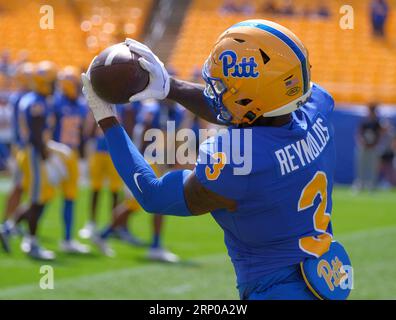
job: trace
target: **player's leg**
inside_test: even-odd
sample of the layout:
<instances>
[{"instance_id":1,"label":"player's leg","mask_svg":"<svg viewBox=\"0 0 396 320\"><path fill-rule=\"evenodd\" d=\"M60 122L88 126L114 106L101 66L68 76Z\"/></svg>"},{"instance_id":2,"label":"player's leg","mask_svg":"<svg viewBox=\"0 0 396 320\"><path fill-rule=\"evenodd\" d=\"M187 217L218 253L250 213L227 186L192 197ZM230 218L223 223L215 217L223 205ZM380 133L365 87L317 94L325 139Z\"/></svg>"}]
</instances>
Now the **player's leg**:
<instances>
[{"instance_id":1,"label":"player's leg","mask_svg":"<svg viewBox=\"0 0 396 320\"><path fill-rule=\"evenodd\" d=\"M161 239L163 228L164 216L160 215L154 215L153 220L153 237L151 245L148 254L148 259L155 261L158 261L174 263L179 261L178 256L167 250L162 246Z\"/></svg>"},{"instance_id":2,"label":"player's leg","mask_svg":"<svg viewBox=\"0 0 396 320\"><path fill-rule=\"evenodd\" d=\"M29 153L31 178L29 192L31 203L29 208L24 215L28 218L29 233L27 240L28 244L27 246L29 256L35 259L44 260L53 260L55 256L54 252L42 248L38 243L36 234L39 222L47 203L54 198L55 194L54 187L50 184L39 152L32 148Z\"/></svg>"},{"instance_id":3,"label":"player's leg","mask_svg":"<svg viewBox=\"0 0 396 320\"><path fill-rule=\"evenodd\" d=\"M137 212L141 208L137 201L133 197L129 190L127 190L126 197L123 203L117 206L113 211L114 221L116 222L113 226L113 230L116 231L118 236L121 240L134 246L145 246L144 242L135 236L133 234L130 230L128 226L128 222L129 222L132 215ZM127 215L126 212L130 212Z\"/></svg>"},{"instance_id":4,"label":"player's leg","mask_svg":"<svg viewBox=\"0 0 396 320\"><path fill-rule=\"evenodd\" d=\"M16 164L13 171L13 183L14 187L9 196L7 200L6 205L4 216L4 224L0 228L0 234L5 233L4 238L3 235L0 239L3 245L5 245L6 237L8 237L14 229L15 223L15 213L20 204L21 200L22 194L28 190L30 177L29 165L27 157L27 153L24 149L20 149L15 152L15 159Z\"/></svg>"},{"instance_id":5,"label":"player's leg","mask_svg":"<svg viewBox=\"0 0 396 320\"><path fill-rule=\"evenodd\" d=\"M16 159L17 167L14 184L16 185L20 185L21 189L31 195L32 175L32 165L31 160L30 149L26 148L24 149L20 149L16 154ZM22 221L27 220L29 212L30 204L25 206L18 206L14 211L12 215L4 224L0 230L0 239L4 249L9 252L9 238L11 234L20 223ZM26 253L30 250L30 243L29 236L24 236L21 245L22 250Z\"/></svg>"},{"instance_id":6,"label":"player's leg","mask_svg":"<svg viewBox=\"0 0 396 320\"><path fill-rule=\"evenodd\" d=\"M168 262L179 262L179 257L173 253L165 249L162 244L162 240L164 221L165 216L159 215L153 215L153 236L148 255L149 260ZM161 169L155 164L150 164L153 170L158 177L162 175Z\"/></svg>"},{"instance_id":7,"label":"player's leg","mask_svg":"<svg viewBox=\"0 0 396 320\"><path fill-rule=\"evenodd\" d=\"M19 205L20 203L23 192L22 187L18 184L14 184L13 188L9 195L7 199L6 204L3 220L5 222L11 217Z\"/></svg>"},{"instance_id":8,"label":"player's leg","mask_svg":"<svg viewBox=\"0 0 396 320\"><path fill-rule=\"evenodd\" d=\"M20 203L21 198L23 191L22 187L16 184L10 194L6 202L6 207L4 217L4 223L0 225L0 243L2 247L5 252L10 252L9 239L10 235L12 234L15 229L15 213Z\"/></svg>"},{"instance_id":9,"label":"player's leg","mask_svg":"<svg viewBox=\"0 0 396 320\"><path fill-rule=\"evenodd\" d=\"M128 227L128 223L129 215L122 214L125 207L129 207L130 211L132 212L136 211L139 207L136 201L130 198L130 194L128 190L126 194L127 199L125 201L123 205L118 206L119 198L120 193L123 187L123 181L119 176L112 162L110 155L108 155L106 161L106 166L109 180L109 184L110 190L112 194L113 216L113 220L117 221L117 225L113 231L120 239L129 243L136 245L142 245L141 241L137 239L129 232Z\"/></svg>"},{"instance_id":10,"label":"player's leg","mask_svg":"<svg viewBox=\"0 0 396 320\"><path fill-rule=\"evenodd\" d=\"M15 227L18 226L21 221L28 220L28 217L30 206L19 206L15 211L12 218L8 219L3 225L0 225L0 243L4 251L8 253L10 252L10 246L9 242L11 234ZM24 236L21 244L21 248L23 252L27 253L30 249L30 245L29 236Z\"/></svg>"},{"instance_id":11,"label":"player's leg","mask_svg":"<svg viewBox=\"0 0 396 320\"><path fill-rule=\"evenodd\" d=\"M79 232L79 236L84 239L89 239L94 235L96 228L97 214L99 194L103 186L104 177L103 154L104 153L96 152L90 156L89 161L90 182L91 190L91 208L88 221L85 225Z\"/></svg>"},{"instance_id":12,"label":"player's leg","mask_svg":"<svg viewBox=\"0 0 396 320\"><path fill-rule=\"evenodd\" d=\"M114 257L115 253L112 248L108 245L107 241L111 235L115 232L120 225L120 223L129 217L132 212L129 207L122 203L113 210L112 220L109 225L104 228L104 229L94 236L93 241L94 243L103 254L110 257Z\"/></svg>"},{"instance_id":13,"label":"player's leg","mask_svg":"<svg viewBox=\"0 0 396 320\"><path fill-rule=\"evenodd\" d=\"M120 233L120 229L127 223L129 219L140 207L136 200L128 197L128 198L116 207L113 211L112 219L111 223L107 226L94 238L94 242L98 247L103 254L113 257L114 253L107 243L108 238L115 232L118 231L120 236L121 240L125 241L135 246L142 246L143 242L137 238L132 235L127 229L124 234Z\"/></svg>"},{"instance_id":14,"label":"player's leg","mask_svg":"<svg viewBox=\"0 0 396 320\"><path fill-rule=\"evenodd\" d=\"M23 191L22 185L23 175L23 170L22 166L24 165L25 159L24 160L25 154L22 149L13 152L14 156L14 163L12 171L13 179L13 188L9 195L8 200L7 198L6 204L3 221L5 221L11 217L17 208L19 206Z\"/></svg>"},{"instance_id":15,"label":"player's leg","mask_svg":"<svg viewBox=\"0 0 396 320\"><path fill-rule=\"evenodd\" d=\"M112 196L112 208L113 210L118 206L119 202L119 197L121 190L122 192L123 182L121 178L120 178L112 162L111 158L109 154L106 154L104 161L105 161L105 166L107 175L109 182L109 188L111 192Z\"/></svg>"},{"instance_id":16,"label":"player's leg","mask_svg":"<svg viewBox=\"0 0 396 320\"><path fill-rule=\"evenodd\" d=\"M64 197L63 209L64 237L61 246L62 251L69 253L89 253L90 250L88 246L84 245L73 239L72 232L73 234L74 216L74 212L75 200L77 196L78 188L79 173L78 162L78 157L76 152L73 152L67 160L66 158L66 166L68 174L67 178L63 181L62 185L62 189Z\"/></svg>"},{"instance_id":17,"label":"player's leg","mask_svg":"<svg viewBox=\"0 0 396 320\"><path fill-rule=\"evenodd\" d=\"M29 229L29 235L26 242L26 246L25 250L27 251L28 255L34 259L43 260L55 260L55 255L53 251L47 250L39 245L37 238L37 230L40 219L45 209L45 204L32 204L27 212L27 216Z\"/></svg>"}]
</instances>

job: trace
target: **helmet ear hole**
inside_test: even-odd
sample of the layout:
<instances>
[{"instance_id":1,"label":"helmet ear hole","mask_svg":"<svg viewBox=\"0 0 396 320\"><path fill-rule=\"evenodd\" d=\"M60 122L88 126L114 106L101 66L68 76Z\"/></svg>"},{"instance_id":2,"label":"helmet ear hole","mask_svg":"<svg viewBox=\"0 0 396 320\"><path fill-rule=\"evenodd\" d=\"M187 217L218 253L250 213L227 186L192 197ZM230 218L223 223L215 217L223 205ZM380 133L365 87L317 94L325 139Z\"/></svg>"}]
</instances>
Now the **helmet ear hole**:
<instances>
[{"instance_id":1,"label":"helmet ear hole","mask_svg":"<svg viewBox=\"0 0 396 320\"><path fill-rule=\"evenodd\" d=\"M243 99L235 101L235 103L240 105L242 106L246 106L252 102L253 100L248 98L244 98L246 99Z\"/></svg>"},{"instance_id":2,"label":"helmet ear hole","mask_svg":"<svg viewBox=\"0 0 396 320\"><path fill-rule=\"evenodd\" d=\"M264 64L266 64L270 61L270 57L261 49L259 49L261 56L263 60Z\"/></svg>"},{"instance_id":3,"label":"helmet ear hole","mask_svg":"<svg viewBox=\"0 0 396 320\"><path fill-rule=\"evenodd\" d=\"M248 111L244 116L245 119L246 117L249 121L250 122L254 121L256 119L257 115L251 111Z\"/></svg>"}]
</instances>

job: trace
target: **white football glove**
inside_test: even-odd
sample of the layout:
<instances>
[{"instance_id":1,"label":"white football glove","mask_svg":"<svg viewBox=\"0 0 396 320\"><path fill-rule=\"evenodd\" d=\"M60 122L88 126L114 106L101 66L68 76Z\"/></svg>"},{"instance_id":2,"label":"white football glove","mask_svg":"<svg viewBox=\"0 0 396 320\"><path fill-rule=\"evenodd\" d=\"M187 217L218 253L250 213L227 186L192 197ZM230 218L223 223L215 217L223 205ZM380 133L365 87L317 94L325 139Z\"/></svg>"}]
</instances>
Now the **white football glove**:
<instances>
[{"instance_id":1,"label":"white football glove","mask_svg":"<svg viewBox=\"0 0 396 320\"><path fill-rule=\"evenodd\" d=\"M106 102L97 96L92 87L90 76L90 71L92 64L96 57L92 61L86 73L83 73L81 76L83 87L82 91L94 116L96 123L103 119L111 117L116 117L116 110L115 105Z\"/></svg>"},{"instance_id":2,"label":"white football glove","mask_svg":"<svg viewBox=\"0 0 396 320\"><path fill-rule=\"evenodd\" d=\"M145 45L135 40L127 38L125 44L129 47L130 51L135 52L140 55L139 62L142 68L149 72L149 78L150 78L148 86L141 92L134 95L130 98L130 102L146 100L147 99L154 99L163 100L168 96L170 88L170 81L168 73L164 65L160 59Z\"/></svg>"},{"instance_id":3,"label":"white football glove","mask_svg":"<svg viewBox=\"0 0 396 320\"><path fill-rule=\"evenodd\" d=\"M49 183L53 186L57 186L66 178L67 174L67 170L63 160L62 159L59 154L53 153L47 158L47 159L44 163L44 165Z\"/></svg>"}]
</instances>

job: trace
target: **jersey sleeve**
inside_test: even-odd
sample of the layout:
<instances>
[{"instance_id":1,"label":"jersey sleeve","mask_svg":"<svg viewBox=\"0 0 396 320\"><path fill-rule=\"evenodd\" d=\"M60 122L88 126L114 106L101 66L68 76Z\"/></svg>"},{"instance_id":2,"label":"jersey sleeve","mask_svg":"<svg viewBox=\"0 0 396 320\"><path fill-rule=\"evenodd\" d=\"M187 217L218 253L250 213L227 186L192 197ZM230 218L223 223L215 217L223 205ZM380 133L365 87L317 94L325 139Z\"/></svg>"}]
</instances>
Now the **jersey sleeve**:
<instances>
[{"instance_id":1,"label":"jersey sleeve","mask_svg":"<svg viewBox=\"0 0 396 320\"><path fill-rule=\"evenodd\" d=\"M235 165L234 165L230 156L231 152L224 146L221 146L216 138L211 138L200 145L199 154L195 169L195 175L203 186L212 191L226 198L234 200L242 200L245 196L248 184L248 175L239 175Z\"/></svg>"},{"instance_id":2,"label":"jersey sleeve","mask_svg":"<svg viewBox=\"0 0 396 320\"><path fill-rule=\"evenodd\" d=\"M305 110L312 114L320 113L322 116L327 117L331 114L334 109L334 99L325 89L318 85L314 83L312 90L312 94L310 99L307 104L303 106Z\"/></svg>"}]
</instances>

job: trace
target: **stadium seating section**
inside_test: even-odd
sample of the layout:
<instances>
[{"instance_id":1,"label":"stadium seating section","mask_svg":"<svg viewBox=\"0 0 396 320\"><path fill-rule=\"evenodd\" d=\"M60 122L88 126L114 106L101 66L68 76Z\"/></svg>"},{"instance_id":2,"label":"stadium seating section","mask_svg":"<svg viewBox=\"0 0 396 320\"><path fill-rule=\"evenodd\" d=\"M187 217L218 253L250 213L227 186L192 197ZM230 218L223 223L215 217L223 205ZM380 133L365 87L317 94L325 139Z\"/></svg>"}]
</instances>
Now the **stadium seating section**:
<instances>
[{"instance_id":1,"label":"stadium seating section","mask_svg":"<svg viewBox=\"0 0 396 320\"><path fill-rule=\"evenodd\" d=\"M326 3L331 14L328 19L309 19L296 16L289 17L272 15L258 12L254 18L273 20L290 28L301 38L309 49L312 68L312 79L326 87L335 97L338 102L350 102L361 103L369 101L376 101L396 104L396 49L395 38L385 41L372 39L369 15L369 0L353 0L347 2L354 7L354 30L343 30L339 27L340 13L340 7L346 3L342 0L298 0L293 2L297 10L308 7L314 8L321 3ZM206 0L194 0L187 15L171 62L182 77L189 78L194 70L202 65L218 35L229 26L241 20L245 20L247 16L235 14L219 16L220 1ZM387 32L390 39L396 32L396 16L394 11L390 16ZM264 4L265 0L255 0L255 4L257 9ZM395 11L395 2L391 1L392 6Z\"/></svg>"},{"instance_id":2,"label":"stadium seating section","mask_svg":"<svg viewBox=\"0 0 396 320\"><path fill-rule=\"evenodd\" d=\"M310 53L313 80L329 89L339 102L351 102L356 103L374 101L396 104L396 40L390 36L396 34L396 14L391 14L387 28L388 40L380 40L372 38L369 16L369 0L352 0L347 3L354 7L354 30L343 30L339 27L340 7L345 4L343 0L325 1L331 14L327 19L304 18L300 16L279 16L263 13L259 9L266 0L253 0L257 13L253 17L274 20L292 29L306 44ZM0 0L0 32L1 36L0 51L5 48L9 49L14 59L22 49L27 51L32 61L46 59L53 60L59 65L73 64L83 67L87 65L94 54L110 44L122 40L126 35L138 39L143 35L144 27L154 0L49 0L44 2L54 7L55 13L55 30L42 30L39 25L40 17L39 9L43 2L39 0L20 0L16 1ZM182 78L190 78L193 71L199 69L207 56L217 36L225 29L236 22L247 18L243 14L218 15L222 1L206 0L192 0L184 21L170 62ZM317 7L323 0L294 0L296 9Z\"/></svg>"},{"instance_id":3,"label":"stadium seating section","mask_svg":"<svg viewBox=\"0 0 396 320\"><path fill-rule=\"evenodd\" d=\"M146 18L149 13L153 0L48 0L44 2L37 0L20 0L14 1L0 0L0 31L1 37L0 50L9 48L11 55L15 58L21 50L26 50L29 54L29 58L34 61L46 59L54 61L60 66L70 64L81 66L86 66L92 58L93 54L105 47L127 36L137 38L141 36ZM54 30L40 30L40 19L43 15L40 11L40 6L45 4L50 5L54 8Z\"/></svg>"}]
</instances>

